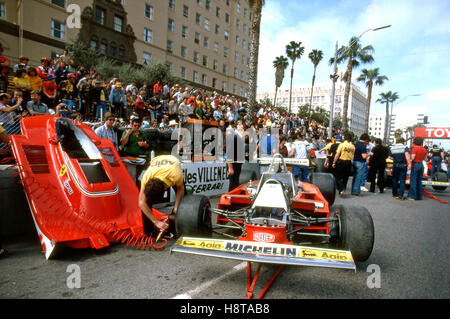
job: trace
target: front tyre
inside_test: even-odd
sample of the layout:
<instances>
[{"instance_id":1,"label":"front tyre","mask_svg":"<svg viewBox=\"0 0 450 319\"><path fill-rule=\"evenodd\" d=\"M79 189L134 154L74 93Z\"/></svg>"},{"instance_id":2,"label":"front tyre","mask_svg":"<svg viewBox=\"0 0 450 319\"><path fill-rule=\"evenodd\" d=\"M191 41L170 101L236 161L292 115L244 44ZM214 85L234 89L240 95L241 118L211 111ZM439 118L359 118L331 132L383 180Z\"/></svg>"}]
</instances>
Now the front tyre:
<instances>
[{"instance_id":1,"label":"front tyre","mask_svg":"<svg viewBox=\"0 0 450 319\"><path fill-rule=\"evenodd\" d=\"M176 217L176 228L178 235L191 236L210 237L212 232L212 226L209 200L206 196L194 195L187 195L181 200Z\"/></svg>"},{"instance_id":2,"label":"front tyre","mask_svg":"<svg viewBox=\"0 0 450 319\"><path fill-rule=\"evenodd\" d=\"M334 207L339 221L337 238L336 243L337 248L348 250L350 250L355 261L356 262L362 262L367 260L370 256L372 252L374 244L374 225L373 220L369 212L365 207L353 206L343 207L345 206L338 206Z\"/></svg>"}]
</instances>

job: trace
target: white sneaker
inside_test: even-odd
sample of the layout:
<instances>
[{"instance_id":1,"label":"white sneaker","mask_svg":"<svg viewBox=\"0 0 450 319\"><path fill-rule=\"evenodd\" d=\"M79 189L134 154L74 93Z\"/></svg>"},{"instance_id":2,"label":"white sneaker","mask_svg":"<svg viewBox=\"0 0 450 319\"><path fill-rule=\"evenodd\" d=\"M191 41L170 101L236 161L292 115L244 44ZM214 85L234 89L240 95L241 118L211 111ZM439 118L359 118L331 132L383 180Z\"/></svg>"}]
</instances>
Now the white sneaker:
<instances>
[{"instance_id":1,"label":"white sneaker","mask_svg":"<svg viewBox=\"0 0 450 319\"><path fill-rule=\"evenodd\" d=\"M369 190L365 187L364 186L360 188L362 190L360 191L368 192Z\"/></svg>"}]
</instances>

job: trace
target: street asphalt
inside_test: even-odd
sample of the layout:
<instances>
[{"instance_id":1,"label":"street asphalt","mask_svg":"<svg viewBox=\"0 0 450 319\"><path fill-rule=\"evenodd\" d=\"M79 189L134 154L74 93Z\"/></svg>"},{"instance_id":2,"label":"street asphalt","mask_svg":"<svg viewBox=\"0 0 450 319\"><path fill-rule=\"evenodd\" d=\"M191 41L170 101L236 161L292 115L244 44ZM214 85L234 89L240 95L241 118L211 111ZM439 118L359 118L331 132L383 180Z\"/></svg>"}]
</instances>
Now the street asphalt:
<instances>
[{"instance_id":1,"label":"street asphalt","mask_svg":"<svg viewBox=\"0 0 450 319\"><path fill-rule=\"evenodd\" d=\"M246 297L247 285L247 267L243 262L176 253L170 254L169 248L173 241L162 251L142 251L116 243L102 251L87 250L61 249L56 258L48 261L44 258L36 234L27 237L7 238L3 244L8 254L0 260L0 298L25 299L162 299L181 298L204 299L240 299ZM357 264L357 271L294 266L286 266L265 295L269 299L332 299L336 298L353 299L390 299L431 298L450 299L450 274L448 270L450 263L450 206L428 198L421 201L399 201L392 198L389 188L384 194L363 193L365 197L359 198L347 195L343 198L337 198L336 204L364 206L369 210L374 220L375 232L375 245L371 257L365 262ZM278 267L273 265L263 265L255 289L255 294L259 293ZM450 200L450 189L443 192L432 191L434 195L445 200ZM80 285L74 287L73 274L79 270ZM214 207L218 199L214 197L211 201ZM17 214L30 214L23 210Z\"/></svg>"}]
</instances>

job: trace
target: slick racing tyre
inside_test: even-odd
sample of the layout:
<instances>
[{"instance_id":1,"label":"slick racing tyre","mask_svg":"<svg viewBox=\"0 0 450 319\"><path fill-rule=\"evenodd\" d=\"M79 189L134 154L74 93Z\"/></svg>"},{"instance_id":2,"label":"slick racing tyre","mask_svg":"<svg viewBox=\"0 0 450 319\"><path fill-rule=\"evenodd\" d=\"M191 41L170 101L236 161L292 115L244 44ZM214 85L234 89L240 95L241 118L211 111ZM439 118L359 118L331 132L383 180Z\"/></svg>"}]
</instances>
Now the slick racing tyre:
<instances>
[{"instance_id":1,"label":"slick racing tyre","mask_svg":"<svg viewBox=\"0 0 450 319\"><path fill-rule=\"evenodd\" d=\"M250 170L244 169L246 170L242 170L239 177L239 184L241 185L250 181L254 181L258 179L257 177L257 173L253 170L248 169Z\"/></svg>"},{"instance_id":2,"label":"slick racing tyre","mask_svg":"<svg viewBox=\"0 0 450 319\"><path fill-rule=\"evenodd\" d=\"M312 173L311 178L311 183L319 188L319 190L322 194L329 204L329 206L333 205L334 201L335 201L336 191L336 183L335 178L332 174L326 173Z\"/></svg>"},{"instance_id":3,"label":"slick racing tyre","mask_svg":"<svg viewBox=\"0 0 450 319\"><path fill-rule=\"evenodd\" d=\"M374 226L372 218L368 210L364 207L350 206L346 207L339 205L332 208L336 211L339 221L337 238L335 243L338 248L351 251L353 258L356 262L362 262L367 260L370 256L372 252L374 243Z\"/></svg>"},{"instance_id":4,"label":"slick racing tyre","mask_svg":"<svg viewBox=\"0 0 450 319\"><path fill-rule=\"evenodd\" d=\"M210 205L209 199L205 196L195 195L186 195L181 201L177 212L176 221L176 228L178 235L189 236L193 236L210 237L212 231L211 214L209 209Z\"/></svg>"},{"instance_id":5,"label":"slick racing tyre","mask_svg":"<svg viewBox=\"0 0 450 319\"><path fill-rule=\"evenodd\" d=\"M443 182L448 182L448 177L446 173L444 172L436 172L431 179L432 181ZM438 190L444 191L447 187L446 186L442 186L432 185L433 189Z\"/></svg>"},{"instance_id":6,"label":"slick racing tyre","mask_svg":"<svg viewBox=\"0 0 450 319\"><path fill-rule=\"evenodd\" d=\"M315 163L315 170L313 171L321 173L325 173L327 172L327 168L325 167L324 166L325 159L321 158L313 158L315 159L311 159L311 162Z\"/></svg>"}]
</instances>

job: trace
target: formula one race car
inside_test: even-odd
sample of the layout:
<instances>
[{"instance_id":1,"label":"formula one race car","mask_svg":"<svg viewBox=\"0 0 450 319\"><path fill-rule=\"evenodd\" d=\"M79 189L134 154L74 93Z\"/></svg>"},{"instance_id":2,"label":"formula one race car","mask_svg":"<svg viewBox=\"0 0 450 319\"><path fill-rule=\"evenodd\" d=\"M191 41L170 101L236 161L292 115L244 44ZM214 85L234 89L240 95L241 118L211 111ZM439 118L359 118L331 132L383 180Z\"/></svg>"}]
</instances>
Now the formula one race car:
<instances>
[{"instance_id":1,"label":"formula one race car","mask_svg":"<svg viewBox=\"0 0 450 319\"><path fill-rule=\"evenodd\" d=\"M259 160L260 165L271 163L268 171L263 173L259 181L250 181L221 196L217 209L211 207L208 198L203 196L186 196L180 204L176 221L177 230L182 235L170 251L241 260L249 262L266 263L285 265L299 265L356 269L355 262L367 260L371 254L374 243L374 226L372 218L367 209L363 207L332 206L335 196L335 181L333 175L324 173L312 173L312 183L297 183L285 165L309 166L308 160L285 159L277 153L273 158Z\"/></svg>"}]
</instances>

